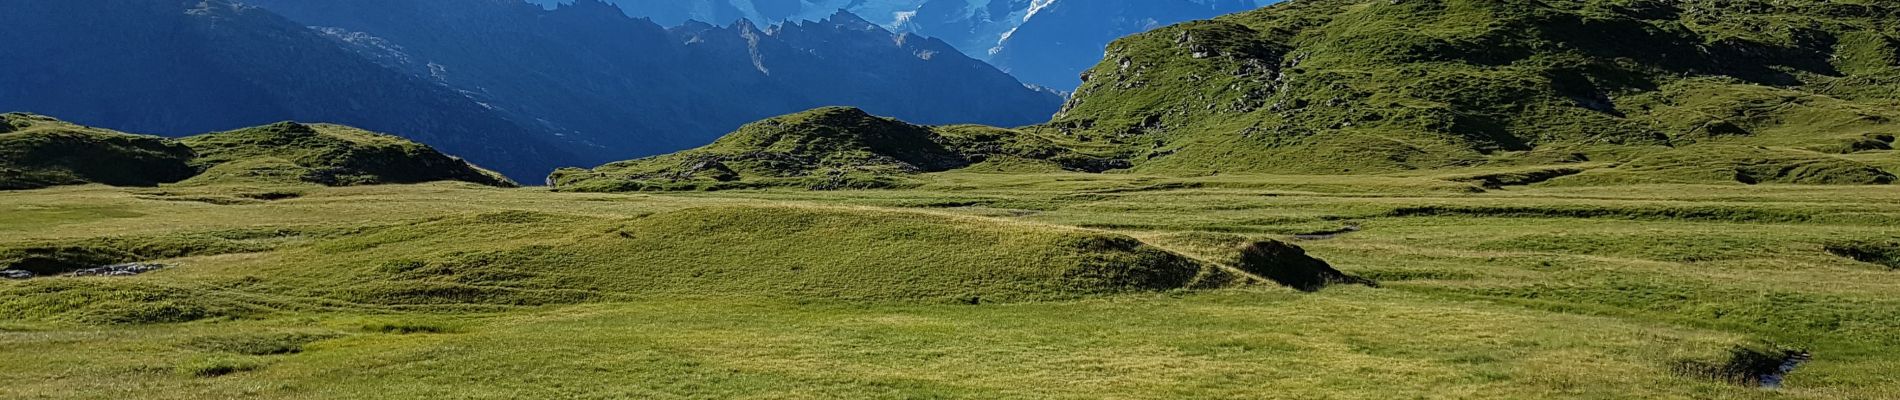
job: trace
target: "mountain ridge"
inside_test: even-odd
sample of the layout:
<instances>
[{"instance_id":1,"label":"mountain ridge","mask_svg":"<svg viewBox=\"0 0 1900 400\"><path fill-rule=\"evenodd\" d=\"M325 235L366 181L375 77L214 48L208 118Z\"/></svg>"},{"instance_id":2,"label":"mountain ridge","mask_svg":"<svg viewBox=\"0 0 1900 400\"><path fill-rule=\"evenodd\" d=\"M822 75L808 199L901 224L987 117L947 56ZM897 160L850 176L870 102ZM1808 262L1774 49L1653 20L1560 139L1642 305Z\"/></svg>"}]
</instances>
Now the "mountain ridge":
<instances>
[{"instance_id":1,"label":"mountain ridge","mask_svg":"<svg viewBox=\"0 0 1900 400\"><path fill-rule=\"evenodd\" d=\"M58 2L11 0L1 3L17 18L0 29L0 41L11 43L6 52L20 61L0 64L0 110L31 111L97 126L176 136L291 119L331 121L385 131L404 132L414 138L484 162L512 175L531 176L564 164L558 160L573 158L552 138L538 135L452 90L361 60L305 27L262 10L223 0L108 0L104 2Z\"/></svg>"},{"instance_id":2,"label":"mountain ridge","mask_svg":"<svg viewBox=\"0 0 1900 400\"><path fill-rule=\"evenodd\" d=\"M882 31L845 30L826 24L668 28L627 16L609 4L589 0L548 10L515 0L302 1L298 0L111 0L107 5L7 0L20 22L0 27L0 39L23 44L8 49L23 62L0 64L0 110L33 111L110 128L175 136L287 120L328 121L406 135L520 178L539 178L557 167L587 165L699 146L746 122L820 106L857 105L924 123L982 123L1013 126L1042 122L1060 106L1061 96L1032 88L939 42ZM794 44L785 35L805 37Z\"/></svg>"}]
</instances>

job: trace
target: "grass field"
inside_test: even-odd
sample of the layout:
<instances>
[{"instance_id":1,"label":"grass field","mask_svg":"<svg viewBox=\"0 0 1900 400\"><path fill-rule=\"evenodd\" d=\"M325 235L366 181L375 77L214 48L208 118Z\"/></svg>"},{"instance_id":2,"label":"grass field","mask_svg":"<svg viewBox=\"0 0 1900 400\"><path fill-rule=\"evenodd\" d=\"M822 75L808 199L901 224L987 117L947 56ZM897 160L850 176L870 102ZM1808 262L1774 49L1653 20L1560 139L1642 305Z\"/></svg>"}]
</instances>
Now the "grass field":
<instances>
[{"instance_id":1,"label":"grass field","mask_svg":"<svg viewBox=\"0 0 1900 400\"><path fill-rule=\"evenodd\" d=\"M1113 174L990 174L955 172L923 175L916 188L857 191L764 190L627 194L560 193L459 184L341 187L178 186L153 188L68 187L0 193L0 248L18 254L65 245L67 254L139 258L173 267L137 277L53 277L0 283L0 398L1116 398L1415 399L1494 398L1900 399L1900 259L1900 187L1761 185L1514 186L1489 190L1465 177L1420 173L1379 176L1224 175L1190 178ZM1379 282L1304 292L1267 283L1208 279L1236 257L1240 243L1285 239L1344 272ZM1739 351L1807 350L1814 356L1775 391L1712 376ZM1291 235L1360 228L1325 240L1292 240Z\"/></svg>"}]
</instances>

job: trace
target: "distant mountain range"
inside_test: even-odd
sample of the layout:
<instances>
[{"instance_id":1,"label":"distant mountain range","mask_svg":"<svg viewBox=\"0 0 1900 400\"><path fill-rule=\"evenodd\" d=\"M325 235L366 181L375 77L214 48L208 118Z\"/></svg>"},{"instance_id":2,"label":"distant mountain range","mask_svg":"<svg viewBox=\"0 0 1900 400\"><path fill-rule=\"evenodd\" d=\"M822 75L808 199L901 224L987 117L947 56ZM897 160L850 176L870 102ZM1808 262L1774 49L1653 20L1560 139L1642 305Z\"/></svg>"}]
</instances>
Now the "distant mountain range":
<instances>
[{"instance_id":1,"label":"distant mountain range","mask_svg":"<svg viewBox=\"0 0 1900 400\"><path fill-rule=\"evenodd\" d=\"M9 62L0 63L0 110L37 112L113 129L183 135L289 120L342 123L412 138L521 179L537 179L556 167L588 165L699 146L745 123L773 115L830 105L850 105L923 123L978 123L1013 126L1044 122L1063 101L1058 94L1034 89L940 40L891 31L847 13L782 25L689 23L670 28L628 17L612 5L589 0L548 10L516 0L147 0L50 1L0 0L12 20L0 28Z\"/></svg>"},{"instance_id":2,"label":"distant mountain range","mask_svg":"<svg viewBox=\"0 0 1900 400\"><path fill-rule=\"evenodd\" d=\"M821 189L913 186L921 173L955 170L1014 173L1124 169L1140 174L1206 176L1228 174L1418 174L1493 188L1526 185L1618 185L1655 183L1885 185L1900 182L1900 140L1900 6L1816 0L1711 2L1498 0L1482 1L1301 0L1208 20L1173 25L1116 40L1052 122L1015 129L963 126L918 127L851 109L827 108L784 116L743 127L711 145L675 154L613 163L590 170L562 169L550 181L558 191L691 190L791 186Z\"/></svg>"},{"instance_id":3,"label":"distant mountain range","mask_svg":"<svg viewBox=\"0 0 1900 400\"><path fill-rule=\"evenodd\" d=\"M1102 57L1104 47L1116 38L1183 21L1208 18L1276 3L1280 0L608 0L624 8L629 15L649 18L663 24L677 24L692 20L723 24L742 19L765 22L821 18L843 8L889 29L944 39L972 57L989 61L1026 82L1064 91L1073 90L1081 83L1077 76ZM528 0L551 7L573 0Z\"/></svg>"}]
</instances>

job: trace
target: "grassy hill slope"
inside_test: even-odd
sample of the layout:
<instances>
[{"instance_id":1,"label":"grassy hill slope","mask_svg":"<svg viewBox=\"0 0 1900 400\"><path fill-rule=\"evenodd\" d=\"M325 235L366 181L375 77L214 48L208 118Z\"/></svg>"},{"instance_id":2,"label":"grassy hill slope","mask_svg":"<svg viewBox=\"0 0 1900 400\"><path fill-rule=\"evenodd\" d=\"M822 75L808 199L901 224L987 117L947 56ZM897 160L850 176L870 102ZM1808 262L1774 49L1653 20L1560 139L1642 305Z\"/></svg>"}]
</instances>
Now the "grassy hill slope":
<instances>
[{"instance_id":1,"label":"grassy hill slope","mask_svg":"<svg viewBox=\"0 0 1900 400\"><path fill-rule=\"evenodd\" d=\"M751 190L708 193L566 193L451 183L303 188L299 197L263 202L207 203L194 196L232 186L151 189L86 186L0 192L0 261L55 273L64 267L143 260L170 266L141 276L0 278L0 358L0 398L94 398L136 391L141 398L600 397L1224 398L1257 396L1265 386L1288 398L1590 398L1883 399L1900 395L1892 373L1900 339L1900 300L1895 300L1900 186L1644 184L1601 187L1548 186L1479 191L1430 171L1411 176L1175 176L1062 172L996 174L966 170L932 174L917 188L864 191ZM1759 363L1795 349L1813 354L1774 391L1757 387ZM1219 279L1248 274L1287 280L1288 288ZM1378 282L1305 292L1314 283L1361 283Z\"/></svg>"},{"instance_id":2,"label":"grassy hill slope","mask_svg":"<svg viewBox=\"0 0 1900 400\"><path fill-rule=\"evenodd\" d=\"M776 117L749 124L707 146L672 154L609 164L592 170L566 169L554 173L549 180L557 189L571 191L625 191L793 186L820 189L892 187L906 184L904 176L963 168L993 159L1022 161L1061 169L1100 171L1117 165L1113 161L1082 155L1044 139L1019 131L968 125L928 127L871 115L857 108L827 107Z\"/></svg>"},{"instance_id":3,"label":"grassy hill slope","mask_svg":"<svg viewBox=\"0 0 1900 400\"><path fill-rule=\"evenodd\" d=\"M188 163L194 156L191 149L160 137L127 134L108 130L85 127L38 115L15 113L0 114L0 190L38 188L61 185L92 183L128 186L150 186L184 180L197 172Z\"/></svg>"},{"instance_id":4,"label":"grassy hill slope","mask_svg":"<svg viewBox=\"0 0 1900 400\"><path fill-rule=\"evenodd\" d=\"M501 175L407 139L339 125L283 123L205 134L176 140L153 136L136 135L82 126L39 115L10 113L0 115L0 190L34 189L53 186L95 183L117 186L156 186L167 183L188 186L243 184L269 186L321 184L331 186L420 183L438 181L461 181L484 185L510 187L517 185Z\"/></svg>"},{"instance_id":5,"label":"grassy hill slope","mask_svg":"<svg viewBox=\"0 0 1900 400\"><path fill-rule=\"evenodd\" d=\"M1626 168L1582 174L1585 182L1678 181L1765 183L1889 183L1894 177L1880 163L1842 154L1886 153L1900 117L1897 7L1879 2L1847 1L1473 0L1296 0L1245 13L1164 28L1116 41L1061 114L1046 126L1079 141L1120 143L1122 157L1137 161L1139 170L1168 173L1251 172L1302 173L1369 173L1482 165L1527 165L1634 161Z\"/></svg>"},{"instance_id":6,"label":"grassy hill slope","mask_svg":"<svg viewBox=\"0 0 1900 400\"><path fill-rule=\"evenodd\" d=\"M747 206L714 206L687 208L623 218L517 211L459 214L391 224L332 229L226 230L150 236L114 236L68 240L34 240L0 243L0 269L20 269L43 277L100 265L191 258L192 270L155 272L149 281L36 279L0 291L0 301L29 319L116 323L173 322L207 318L263 316L311 307L444 307L454 309L666 298L762 298L959 303L1046 301L1124 293L1224 287L1267 282L1249 272L1164 251L1127 236L974 217L849 208ZM1301 253L1277 255L1245 266L1257 269L1280 260L1300 267L1317 261Z\"/></svg>"},{"instance_id":7,"label":"grassy hill slope","mask_svg":"<svg viewBox=\"0 0 1900 400\"><path fill-rule=\"evenodd\" d=\"M282 123L189 137L180 140L200 154L192 163L206 172L186 183L233 182L303 182L334 186L374 184L407 183L454 180L493 186L515 186L513 182L496 173L476 167L461 159L443 154L428 146L401 138L339 125Z\"/></svg>"}]
</instances>

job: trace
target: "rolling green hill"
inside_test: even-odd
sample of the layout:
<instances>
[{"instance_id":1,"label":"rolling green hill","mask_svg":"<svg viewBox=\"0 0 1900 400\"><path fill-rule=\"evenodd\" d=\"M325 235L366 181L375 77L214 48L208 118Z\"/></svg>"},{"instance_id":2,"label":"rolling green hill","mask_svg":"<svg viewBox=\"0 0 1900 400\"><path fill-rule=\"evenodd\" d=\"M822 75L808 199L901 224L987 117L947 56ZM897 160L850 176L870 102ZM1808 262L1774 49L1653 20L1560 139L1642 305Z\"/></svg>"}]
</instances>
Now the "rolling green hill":
<instances>
[{"instance_id":1,"label":"rolling green hill","mask_svg":"<svg viewBox=\"0 0 1900 400\"><path fill-rule=\"evenodd\" d=\"M1766 183L1892 183L1890 143L1900 121L1900 56L1899 7L1877 1L1445 0L1300 0L1224 17L1168 27L1117 41L1065 108L1048 126L1081 141L1117 143L1121 157L1137 161L1137 170L1161 173L1260 172L1285 173L1374 173L1469 166L1604 163L1611 167L1579 174L1577 182L1676 181Z\"/></svg>"},{"instance_id":2,"label":"rolling green hill","mask_svg":"<svg viewBox=\"0 0 1900 400\"><path fill-rule=\"evenodd\" d=\"M893 187L907 184L905 176L963 168L993 160L988 167L1008 163L1013 168L1042 168L1099 171L1115 165L1113 161L1082 155L1044 139L1020 131L969 125L926 127L870 115L857 108L827 107L776 117L749 124L707 146L678 153L610 164L590 170L566 169L554 173L549 180L556 189L568 191L614 191L718 189L779 186L790 186L820 189Z\"/></svg>"},{"instance_id":3,"label":"rolling green hill","mask_svg":"<svg viewBox=\"0 0 1900 400\"><path fill-rule=\"evenodd\" d=\"M205 202L200 196L247 193L246 184L132 189L94 185L0 192L0 328L0 398L94 398L136 391L140 398L802 398L1247 398L1268 388L1287 398L1587 398L1882 399L1900 394L1891 373L1900 342L1900 301L1894 300L1899 186L1641 184L1606 187L1546 186L1483 190L1438 175L1230 175L1194 177L1066 172L1002 174L968 169L917 176L917 188L820 191L786 188L698 193L569 193L452 183L297 188L302 196L258 202ZM122 261L166 266L138 276L48 276ZM1788 351L1813 354L1774 391L1758 386Z\"/></svg>"},{"instance_id":4,"label":"rolling green hill","mask_svg":"<svg viewBox=\"0 0 1900 400\"><path fill-rule=\"evenodd\" d=\"M196 172L188 163L194 156L191 149L164 138L129 134L75 125L44 116L18 113L0 114L0 190L30 189L61 185L92 183L127 186L152 186L186 179Z\"/></svg>"},{"instance_id":5,"label":"rolling green hill","mask_svg":"<svg viewBox=\"0 0 1900 400\"><path fill-rule=\"evenodd\" d=\"M95 150L126 171L119 159L183 166L184 174L131 187L81 185L0 191L0 360L0 398L469 398L920 398L943 399L1245 398L1432 399L1892 399L1900 388L1900 189L1894 139L1900 132L1899 7L1873 0L1293 0L1267 9L1159 29L1117 42L1061 116L1036 127L919 126L849 108L823 108L754 122L701 149L552 174L549 188L521 188L460 160L400 139L339 126L284 123L166 141L9 113L0 131L0 182L113 183L86 169ZM126 275L86 272L129 263L147 267Z\"/></svg>"},{"instance_id":6,"label":"rolling green hill","mask_svg":"<svg viewBox=\"0 0 1900 400\"><path fill-rule=\"evenodd\" d=\"M296 303L246 302L240 298L321 299L317 303L404 307L479 307L537 305L667 298L742 298L964 303L1066 300L1123 293L1231 287L1267 282L1268 270L1284 264L1291 271L1307 271L1325 263L1295 250L1222 265L1159 249L1128 236L964 216L835 207L713 206L681 209L623 218L520 211L468 213L347 229L231 230L150 236L112 236L77 240L0 243L0 267L48 276L101 265L208 256L190 272L157 275L161 281L123 284L107 281L43 280L0 290L0 301L29 319L102 323L175 322L208 318L253 317L299 309ZM249 254L239 259L216 261L214 255Z\"/></svg>"},{"instance_id":7,"label":"rolling green hill","mask_svg":"<svg viewBox=\"0 0 1900 400\"><path fill-rule=\"evenodd\" d=\"M515 186L513 182L493 172L476 167L461 159L441 153L428 146L398 137L338 125L282 123L189 137L179 140L200 154L192 163L205 171L185 183L198 184L214 182L294 183L303 182L333 186L414 183L451 180L494 186Z\"/></svg>"},{"instance_id":8,"label":"rolling green hill","mask_svg":"<svg viewBox=\"0 0 1900 400\"><path fill-rule=\"evenodd\" d=\"M243 184L270 186L315 184L333 186L461 181L484 185L510 187L517 185L503 176L407 139L339 125L282 123L200 135L176 140L86 127L39 115L12 113L0 114L0 190L34 189L53 186L95 183L117 186Z\"/></svg>"}]
</instances>

